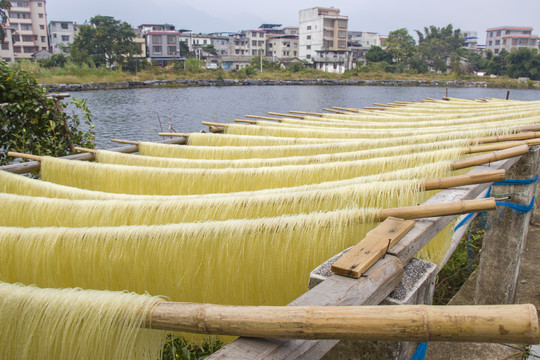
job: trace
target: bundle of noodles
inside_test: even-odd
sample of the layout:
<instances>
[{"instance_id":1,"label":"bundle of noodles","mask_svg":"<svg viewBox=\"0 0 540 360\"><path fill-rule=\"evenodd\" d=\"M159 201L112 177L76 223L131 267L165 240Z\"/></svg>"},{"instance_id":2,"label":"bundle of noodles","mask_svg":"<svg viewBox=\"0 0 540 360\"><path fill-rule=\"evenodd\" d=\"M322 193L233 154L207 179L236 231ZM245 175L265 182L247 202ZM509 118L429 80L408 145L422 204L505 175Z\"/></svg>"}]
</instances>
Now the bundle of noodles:
<instances>
[{"instance_id":1,"label":"bundle of noodles","mask_svg":"<svg viewBox=\"0 0 540 360\"><path fill-rule=\"evenodd\" d=\"M379 182L300 191L240 195L191 198L161 201L81 200L55 199L4 194L0 194L0 200L3 205L0 209L0 226L17 227L47 227L52 226L71 227L140 225L155 225L188 222L267 217L273 217L285 214L297 214L359 207L388 208L407 206L421 203L432 195L428 192L422 192L422 180L400 180L398 181Z\"/></svg>"},{"instance_id":2,"label":"bundle of noodles","mask_svg":"<svg viewBox=\"0 0 540 360\"><path fill-rule=\"evenodd\" d=\"M335 142L335 140L306 138L296 137L292 138L263 136L252 136L248 135L242 136L233 136L225 134L201 133L190 133L188 139L188 145L196 145L203 140L199 139L205 139L204 142L211 142L215 146L259 146L263 145L268 146L301 144L307 144L331 142Z\"/></svg>"},{"instance_id":3,"label":"bundle of noodles","mask_svg":"<svg viewBox=\"0 0 540 360\"><path fill-rule=\"evenodd\" d=\"M84 189L126 194L171 195L221 193L288 187L365 176L432 163L439 163L444 169L449 166L448 161L458 159L461 149L447 149L439 151L370 159L332 163L251 168L201 169L152 168L146 167L90 163L43 157L41 165L41 176L43 180Z\"/></svg>"},{"instance_id":4,"label":"bundle of noodles","mask_svg":"<svg viewBox=\"0 0 540 360\"><path fill-rule=\"evenodd\" d=\"M306 290L306 280L311 270L330 257L363 238L377 223L380 210L365 208L302 215L246 220L235 220L155 226L140 226L93 228L0 228L0 281L30 283L43 287L77 287L112 290L128 289L137 293L162 294L173 301L210 302L225 304L280 305L287 304Z\"/></svg>"},{"instance_id":5,"label":"bundle of noodles","mask_svg":"<svg viewBox=\"0 0 540 360\"><path fill-rule=\"evenodd\" d=\"M459 148L466 142L462 140L453 140L441 142L422 144L406 145L357 151L353 148L362 146L354 142L337 143L332 146L320 146L320 154L315 155L268 158L235 159L229 160L194 159L185 159L138 155L134 155L102 150L96 152L96 161L100 163L137 166L177 168L245 168L290 165L299 165L357 160L416 153L451 148ZM170 148L166 145L154 144L141 146L143 153L164 153ZM338 150L349 150L344 153Z\"/></svg>"},{"instance_id":6,"label":"bundle of noodles","mask_svg":"<svg viewBox=\"0 0 540 360\"><path fill-rule=\"evenodd\" d=\"M332 143L276 146L225 146L215 147L210 144L203 146L181 146L143 142L139 143L139 154L148 156L193 159L233 160L238 159L269 158L275 158L295 156L304 156L352 151L369 150L377 148L381 148L429 143L433 145L433 150L442 149L450 147L464 147L468 145L471 139L484 136L485 132L483 131L442 133L383 139L355 139L344 142L337 141ZM456 141L455 146L448 142Z\"/></svg>"},{"instance_id":7,"label":"bundle of noodles","mask_svg":"<svg viewBox=\"0 0 540 360\"><path fill-rule=\"evenodd\" d=\"M12 174L4 171L0 171L0 192L31 196L70 199L84 199L121 200L125 201L130 200L142 200L146 201L155 200L193 199L200 198L222 197L224 194L218 194L166 196L133 195L110 193L80 189L75 187L66 186L39 180L28 178L24 176ZM368 176L363 177L311 185L307 185L295 187L264 190L253 192L245 191L227 194L227 196L253 196L265 194L274 194L280 192L289 192L313 190L321 190L333 187L346 186L358 184L400 180L435 178L446 176L449 174L449 168L442 167L440 163L435 164L431 164Z\"/></svg>"},{"instance_id":8,"label":"bundle of noodles","mask_svg":"<svg viewBox=\"0 0 540 360\"><path fill-rule=\"evenodd\" d=\"M335 143L341 140L355 141L359 142L364 141L367 148L391 146L451 140L460 139L473 139L479 137L485 137L495 135L503 135L518 132L520 128L485 129L466 131L442 132L430 134L424 134L409 136L403 136L389 137L381 136L381 138L363 138L359 135L342 131L334 132L321 129L309 129L309 130L290 128L279 128L231 124L226 127L226 131L231 133L254 132L273 134L272 136L310 136L325 138L323 137L334 136Z\"/></svg>"},{"instance_id":9,"label":"bundle of noodles","mask_svg":"<svg viewBox=\"0 0 540 360\"><path fill-rule=\"evenodd\" d=\"M281 118L280 123L265 121L257 121L257 125L266 126L292 126L297 127L299 126L343 128L358 129L402 128L406 129L426 127L445 127L449 132L457 126L470 125L478 126L482 125L487 126L505 126L534 124L540 114L540 108L539 110L520 113L513 112L509 114L502 114L490 115L482 114L478 116L455 119L433 120L424 120L395 122L390 123L382 122L349 121L345 122L341 120L327 120L323 121L319 120Z\"/></svg>"},{"instance_id":10,"label":"bundle of noodles","mask_svg":"<svg viewBox=\"0 0 540 360\"><path fill-rule=\"evenodd\" d=\"M440 128L431 134L427 128L425 131L413 130L404 131L403 129L388 130L384 131L380 130L376 131L368 130L328 130L319 128L315 129L306 128L276 127L266 127L254 125L250 126L235 124L229 124L225 129L225 133L240 135L256 135L260 136L265 135L271 136L300 137L305 137L335 139L373 139L390 138L399 140L405 137L418 136L418 133L431 136L440 140L446 140L467 137L472 138L478 136L485 136L500 135L519 131L519 127L474 129L469 131L460 130L441 134Z\"/></svg>"},{"instance_id":11,"label":"bundle of noodles","mask_svg":"<svg viewBox=\"0 0 540 360\"><path fill-rule=\"evenodd\" d=\"M502 120L467 124L437 126L433 125L429 125L420 127L412 127L373 128L360 125L360 127L348 126L337 126L329 125L321 126L302 124L295 124L281 123L269 121L258 121L256 125L280 128L289 128L307 130L319 130L323 129L326 131L353 131L358 133L367 132L376 136L382 132L388 132L392 136L401 132L400 136L407 134L429 134L449 131L447 132L479 130L485 128L492 128L517 127L536 124L540 121L538 116L518 119L506 119Z\"/></svg>"},{"instance_id":12,"label":"bundle of noodles","mask_svg":"<svg viewBox=\"0 0 540 360\"><path fill-rule=\"evenodd\" d=\"M0 283L0 338L2 342L0 349L0 359L28 359L36 357L47 359L161 359L161 351L165 338L164 332L140 328L150 313L161 300L160 298L130 293L73 289L41 289L34 286L25 286L18 284Z\"/></svg>"}]
</instances>

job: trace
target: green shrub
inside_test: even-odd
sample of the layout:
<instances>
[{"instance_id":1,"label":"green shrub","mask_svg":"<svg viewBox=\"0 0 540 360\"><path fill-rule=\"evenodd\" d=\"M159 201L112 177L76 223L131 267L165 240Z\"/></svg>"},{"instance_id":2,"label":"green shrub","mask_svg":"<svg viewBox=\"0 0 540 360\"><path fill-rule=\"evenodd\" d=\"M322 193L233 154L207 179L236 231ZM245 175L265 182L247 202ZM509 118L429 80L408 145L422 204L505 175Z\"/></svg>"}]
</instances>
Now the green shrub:
<instances>
[{"instance_id":1,"label":"green shrub","mask_svg":"<svg viewBox=\"0 0 540 360\"><path fill-rule=\"evenodd\" d=\"M11 68L5 61L0 61L0 165L6 164L10 160L7 156L7 151L13 151L40 155L63 156L71 153L70 145L92 148L94 139L93 128L91 124L91 114L84 100L73 99L73 103L80 113L70 115L64 112L66 105L47 96L47 90L38 84L31 74L19 68ZM86 125L86 130L79 129L82 121Z\"/></svg>"}]
</instances>

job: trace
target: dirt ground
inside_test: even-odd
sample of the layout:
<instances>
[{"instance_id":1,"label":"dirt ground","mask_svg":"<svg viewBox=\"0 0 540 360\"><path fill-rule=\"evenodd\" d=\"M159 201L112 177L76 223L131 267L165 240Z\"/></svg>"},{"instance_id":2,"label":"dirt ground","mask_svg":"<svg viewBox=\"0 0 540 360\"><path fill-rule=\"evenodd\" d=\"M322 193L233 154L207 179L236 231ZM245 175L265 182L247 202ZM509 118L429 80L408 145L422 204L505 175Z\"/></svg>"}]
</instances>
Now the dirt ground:
<instances>
[{"instance_id":1,"label":"dirt ground","mask_svg":"<svg viewBox=\"0 0 540 360\"><path fill-rule=\"evenodd\" d=\"M478 344L474 343L468 344L463 343L459 344L451 343L429 343L426 357L427 360L445 360L449 359L456 360L462 360L489 359L497 360L540 359L540 351L539 346L534 346L532 350L535 356L528 356L524 353L522 345L502 344ZM525 249L524 256L522 260L516 295L516 303L529 303L533 304L538 308L540 305L540 209L536 209L530 226ZM469 280L452 300L449 304L471 304L474 292L474 273Z\"/></svg>"}]
</instances>

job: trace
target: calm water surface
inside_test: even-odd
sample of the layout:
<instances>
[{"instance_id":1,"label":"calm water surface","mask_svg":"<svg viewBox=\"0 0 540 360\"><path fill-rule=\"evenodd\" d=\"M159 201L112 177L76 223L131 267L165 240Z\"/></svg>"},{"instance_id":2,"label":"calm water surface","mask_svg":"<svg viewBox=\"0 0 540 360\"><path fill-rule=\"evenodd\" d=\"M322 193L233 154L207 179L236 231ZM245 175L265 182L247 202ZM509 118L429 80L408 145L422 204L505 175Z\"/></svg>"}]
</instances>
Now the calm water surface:
<instances>
[{"instance_id":1,"label":"calm water surface","mask_svg":"<svg viewBox=\"0 0 540 360\"><path fill-rule=\"evenodd\" d=\"M73 97L86 99L88 105L94 116L93 120L96 134L96 148L104 149L119 146L109 141L113 138L138 141L153 141L161 139L157 134L160 130L169 131L169 123L179 132L197 132L208 127L202 126L201 121L222 122L231 122L247 114L256 115L266 115L267 111L284 112L295 110L321 112L324 107L338 106L359 108L371 105L375 102L381 103L416 100L428 97L439 98L445 96L445 89L428 87L304 86L247 86L243 87L210 87L138 89L77 92L72 93ZM449 88L449 97L474 98L489 97L504 98L507 90L501 89L467 88ZM540 100L540 90L510 90L510 98L517 100Z\"/></svg>"}]
</instances>

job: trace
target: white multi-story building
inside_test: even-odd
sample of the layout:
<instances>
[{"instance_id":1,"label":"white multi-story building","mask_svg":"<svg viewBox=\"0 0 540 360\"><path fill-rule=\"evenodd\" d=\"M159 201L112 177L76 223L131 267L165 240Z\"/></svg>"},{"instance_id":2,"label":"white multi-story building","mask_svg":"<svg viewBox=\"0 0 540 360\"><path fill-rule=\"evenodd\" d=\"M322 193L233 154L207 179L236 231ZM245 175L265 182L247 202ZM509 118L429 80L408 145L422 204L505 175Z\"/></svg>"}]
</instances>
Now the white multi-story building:
<instances>
[{"instance_id":1,"label":"white multi-story building","mask_svg":"<svg viewBox=\"0 0 540 360\"><path fill-rule=\"evenodd\" d=\"M8 34L1 47L2 51L2 58L4 58L4 53L10 54L11 60L15 59L32 58L35 53L45 50L49 50L49 44L47 32L46 0L28 0L24 1L11 1L11 7L8 12L8 26L11 30L11 34Z\"/></svg>"},{"instance_id":2,"label":"white multi-story building","mask_svg":"<svg viewBox=\"0 0 540 360\"><path fill-rule=\"evenodd\" d=\"M181 31L175 29L175 25L163 24L143 24L138 27L140 34L146 39L146 57L150 60L155 61L165 66L168 62L178 60L180 59L179 46Z\"/></svg>"},{"instance_id":3,"label":"white multi-story building","mask_svg":"<svg viewBox=\"0 0 540 360\"><path fill-rule=\"evenodd\" d=\"M299 40L298 36L294 35L279 35L268 38L267 43L267 50L266 55L275 59L298 58L298 50Z\"/></svg>"},{"instance_id":4,"label":"white multi-story building","mask_svg":"<svg viewBox=\"0 0 540 360\"><path fill-rule=\"evenodd\" d=\"M246 30L242 32L246 35L248 43L249 51L249 56L257 56L261 55L264 56L266 51L266 32L263 30Z\"/></svg>"},{"instance_id":5,"label":"white multi-story building","mask_svg":"<svg viewBox=\"0 0 540 360\"><path fill-rule=\"evenodd\" d=\"M501 26L501 27L491 28L486 30L487 35L486 40L486 50L491 50L496 55L500 53L500 51L504 49L509 52L522 48L538 49L540 36L532 34L533 28L529 27Z\"/></svg>"},{"instance_id":6,"label":"white multi-story building","mask_svg":"<svg viewBox=\"0 0 540 360\"><path fill-rule=\"evenodd\" d=\"M469 50L476 51L478 51L478 35L476 31L463 31L462 30L461 35L463 37L465 42L463 47Z\"/></svg>"},{"instance_id":7,"label":"white multi-story building","mask_svg":"<svg viewBox=\"0 0 540 360\"><path fill-rule=\"evenodd\" d=\"M328 72L342 73L352 67L352 58L349 53L347 48L348 30L348 16L340 16L340 9L330 8L315 7L309 9L301 10L299 14L300 21L299 32L299 58L313 63L316 68Z\"/></svg>"},{"instance_id":8,"label":"white multi-story building","mask_svg":"<svg viewBox=\"0 0 540 360\"><path fill-rule=\"evenodd\" d=\"M381 46L381 38L379 34L374 32L350 31L348 31L348 43L352 43L356 46L364 47L368 49L373 46Z\"/></svg>"},{"instance_id":9,"label":"white multi-story building","mask_svg":"<svg viewBox=\"0 0 540 360\"><path fill-rule=\"evenodd\" d=\"M49 40L51 52L52 54L69 53L69 45L73 43L75 35L75 27L73 21L51 21L48 26L49 30Z\"/></svg>"}]
</instances>

